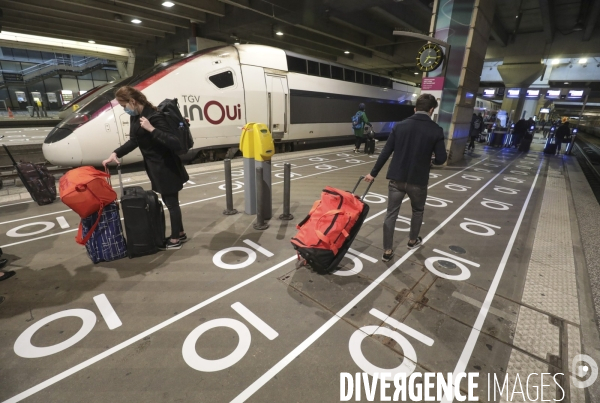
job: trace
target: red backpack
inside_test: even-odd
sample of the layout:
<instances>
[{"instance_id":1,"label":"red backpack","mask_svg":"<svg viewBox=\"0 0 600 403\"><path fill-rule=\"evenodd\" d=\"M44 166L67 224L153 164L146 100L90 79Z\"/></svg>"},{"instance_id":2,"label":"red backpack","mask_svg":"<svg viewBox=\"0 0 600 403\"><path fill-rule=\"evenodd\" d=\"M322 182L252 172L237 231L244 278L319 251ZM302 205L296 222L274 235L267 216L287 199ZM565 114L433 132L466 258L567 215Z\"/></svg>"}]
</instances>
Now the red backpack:
<instances>
[{"instance_id":1,"label":"red backpack","mask_svg":"<svg viewBox=\"0 0 600 403\"><path fill-rule=\"evenodd\" d=\"M59 192L62 202L71 208L82 218L86 218L94 213L98 212L98 218L95 223L90 229L86 237L82 238L82 226L80 224L76 242L80 244L85 245L93 233L97 226L102 215L103 208L118 198L109 181L110 177L110 173L100 171L90 166L84 166L69 171L61 177L60 182Z\"/></svg>"},{"instance_id":2,"label":"red backpack","mask_svg":"<svg viewBox=\"0 0 600 403\"><path fill-rule=\"evenodd\" d=\"M368 211L368 205L364 204L359 197L349 192L330 187L326 187L322 192L321 199L316 201L307 217L297 225L298 234L290 240L299 254L315 269L319 271L330 271L333 265L339 263L361 225ZM339 256L339 252L344 252Z\"/></svg>"}]
</instances>

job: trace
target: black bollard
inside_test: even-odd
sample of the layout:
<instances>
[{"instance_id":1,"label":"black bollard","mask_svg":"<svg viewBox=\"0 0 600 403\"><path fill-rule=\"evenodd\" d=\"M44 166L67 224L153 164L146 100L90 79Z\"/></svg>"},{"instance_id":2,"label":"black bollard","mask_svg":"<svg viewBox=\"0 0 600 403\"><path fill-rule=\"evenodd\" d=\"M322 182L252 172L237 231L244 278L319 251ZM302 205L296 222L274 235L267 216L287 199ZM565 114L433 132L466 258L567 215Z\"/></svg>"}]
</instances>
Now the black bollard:
<instances>
[{"instance_id":1,"label":"black bollard","mask_svg":"<svg viewBox=\"0 0 600 403\"><path fill-rule=\"evenodd\" d=\"M225 177L226 199L226 208L223 212L224 215L232 215L237 214L237 210L233 208L232 189L231 163L230 159L225 159L224 162L225 171L224 169Z\"/></svg>"},{"instance_id":2,"label":"black bollard","mask_svg":"<svg viewBox=\"0 0 600 403\"><path fill-rule=\"evenodd\" d=\"M284 163L284 193L283 210L283 214L279 215L279 219L284 220L291 220L294 218L290 211L290 188L291 166L289 163Z\"/></svg>"},{"instance_id":3,"label":"black bollard","mask_svg":"<svg viewBox=\"0 0 600 403\"><path fill-rule=\"evenodd\" d=\"M263 207L264 209L263 201L264 203L263 196L263 167L256 167L256 207L257 217L256 222L253 226L254 229L259 230L265 230L270 226L264 222L264 214Z\"/></svg>"}]
</instances>

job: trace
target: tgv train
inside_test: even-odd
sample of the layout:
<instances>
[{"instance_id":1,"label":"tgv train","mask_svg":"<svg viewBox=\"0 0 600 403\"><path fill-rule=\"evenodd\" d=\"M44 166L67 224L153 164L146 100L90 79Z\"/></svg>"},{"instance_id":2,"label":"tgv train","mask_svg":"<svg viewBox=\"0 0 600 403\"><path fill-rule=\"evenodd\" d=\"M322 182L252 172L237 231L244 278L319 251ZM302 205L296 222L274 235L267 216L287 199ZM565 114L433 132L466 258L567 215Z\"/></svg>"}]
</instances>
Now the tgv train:
<instances>
[{"instance_id":1,"label":"tgv train","mask_svg":"<svg viewBox=\"0 0 600 403\"><path fill-rule=\"evenodd\" d=\"M335 140L353 135L351 119L358 109L358 103L365 103L367 115L377 134L388 135L393 125L411 115L414 108L409 101L416 99L415 87L396 88L401 86L387 78L327 61L309 58L271 47L259 45L237 45L207 49L192 53L183 58L160 64L137 76L123 79L99 89L87 103L53 129L44 141L43 152L46 159L54 164L62 166L97 165L119 146L128 140L130 118L114 98L115 90L124 85L131 85L144 92L147 98L156 105L166 98L178 98L183 115L189 119L191 132L194 139L194 149L187 157L192 158L200 152L216 154L236 153L242 126L249 121L268 124L279 151L289 150L296 144L311 141ZM123 158L123 165L143 160L138 149Z\"/></svg>"}]
</instances>

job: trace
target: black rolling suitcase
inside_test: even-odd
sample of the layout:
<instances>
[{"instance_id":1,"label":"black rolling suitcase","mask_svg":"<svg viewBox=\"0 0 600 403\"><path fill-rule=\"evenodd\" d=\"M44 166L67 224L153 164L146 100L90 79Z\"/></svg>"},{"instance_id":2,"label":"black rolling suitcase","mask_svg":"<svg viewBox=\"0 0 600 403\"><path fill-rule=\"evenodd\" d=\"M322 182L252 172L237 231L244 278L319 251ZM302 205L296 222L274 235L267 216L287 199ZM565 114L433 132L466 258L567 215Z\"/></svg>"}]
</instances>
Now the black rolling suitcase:
<instances>
[{"instance_id":1,"label":"black rolling suitcase","mask_svg":"<svg viewBox=\"0 0 600 403\"><path fill-rule=\"evenodd\" d=\"M532 141L532 138L523 138L520 143L518 150L520 152L529 152Z\"/></svg>"},{"instance_id":2,"label":"black rolling suitcase","mask_svg":"<svg viewBox=\"0 0 600 403\"><path fill-rule=\"evenodd\" d=\"M365 140L365 144L364 153L367 154L374 154L375 150L375 143L376 143L374 138L368 138Z\"/></svg>"},{"instance_id":3,"label":"black rolling suitcase","mask_svg":"<svg viewBox=\"0 0 600 403\"><path fill-rule=\"evenodd\" d=\"M354 193L365 176L361 176L351 193L330 187L324 189L320 200L316 201L308 215L297 226L299 232L290 241L300 257L316 271L322 273L329 273L335 270L353 242L369 212L369 206L363 201L373 182L369 183L364 193L359 199ZM349 217L348 212L355 211L360 206L361 210L356 217L355 221Z\"/></svg>"},{"instance_id":4,"label":"black rolling suitcase","mask_svg":"<svg viewBox=\"0 0 600 403\"><path fill-rule=\"evenodd\" d=\"M56 198L57 194L54 176L42 165L22 161L17 163L10 152L7 146L3 145L4 149L11 160L15 168L20 179L34 201L40 206L53 203Z\"/></svg>"},{"instance_id":5,"label":"black rolling suitcase","mask_svg":"<svg viewBox=\"0 0 600 403\"><path fill-rule=\"evenodd\" d=\"M156 193L152 191L147 191L139 186L133 186L124 188L121 179L120 165L118 168L121 191L121 204L125 225L128 257L130 258L153 254L159 251L165 244L165 218L163 206Z\"/></svg>"},{"instance_id":6,"label":"black rolling suitcase","mask_svg":"<svg viewBox=\"0 0 600 403\"><path fill-rule=\"evenodd\" d=\"M557 147L554 136L553 138L549 138L546 142L543 152L545 153L543 154L549 154L553 155L556 154Z\"/></svg>"}]
</instances>

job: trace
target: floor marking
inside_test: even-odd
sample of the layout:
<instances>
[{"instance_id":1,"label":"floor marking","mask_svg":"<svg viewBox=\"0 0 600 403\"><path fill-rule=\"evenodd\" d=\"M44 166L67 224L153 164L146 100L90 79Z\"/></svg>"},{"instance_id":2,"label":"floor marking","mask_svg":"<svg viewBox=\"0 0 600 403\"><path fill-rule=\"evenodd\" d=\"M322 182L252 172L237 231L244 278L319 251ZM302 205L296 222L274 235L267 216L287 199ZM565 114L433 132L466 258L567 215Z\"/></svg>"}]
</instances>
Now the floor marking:
<instances>
[{"instance_id":1,"label":"floor marking","mask_svg":"<svg viewBox=\"0 0 600 403\"><path fill-rule=\"evenodd\" d=\"M354 307L410 257L419 249L412 249L406 253L359 294L341 309L330 319L300 344L237 396L230 403L240 403L244 402L282 370L324 334L328 330L332 327ZM422 239L423 245L430 239L462 210L509 167L510 163L486 183L448 217L426 236Z\"/></svg>"},{"instance_id":2,"label":"floor marking","mask_svg":"<svg viewBox=\"0 0 600 403\"><path fill-rule=\"evenodd\" d=\"M487 227L498 228L496 229L501 229L501 227L499 226L494 225L471 219L467 218L464 218L464 220L470 222L482 225Z\"/></svg>"},{"instance_id":3,"label":"floor marking","mask_svg":"<svg viewBox=\"0 0 600 403\"><path fill-rule=\"evenodd\" d=\"M456 291L454 291L451 295L457 299L470 304L478 308L482 308L482 303L479 301ZM501 317L515 323L517 322L517 316L513 314L505 312L495 308L490 307L489 312L496 316Z\"/></svg>"},{"instance_id":4,"label":"floor marking","mask_svg":"<svg viewBox=\"0 0 600 403\"><path fill-rule=\"evenodd\" d=\"M380 311L374 308L372 308L369 313L382 321L421 342L428 346L432 346L434 344L434 340L418 331L394 319Z\"/></svg>"},{"instance_id":5,"label":"floor marking","mask_svg":"<svg viewBox=\"0 0 600 403\"><path fill-rule=\"evenodd\" d=\"M59 225L62 229L66 229L71 227L70 226L66 220L63 216L58 216L60 217L56 217L56 219Z\"/></svg>"},{"instance_id":6,"label":"floor marking","mask_svg":"<svg viewBox=\"0 0 600 403\"><path fill-rule=\"evenodd\" d=\"M348 252L364 259L372 263L377 263L378 260L372 257L355 250L349 247Z\"/></svg>"},{"instance_id":7,"label":"floor marking","mask_svg":"<svg viewBox=\"0 0 600 403\"><path fill-rule=\"evenodd\" d=\"M63 210L51 213L48 213L34 216L23 218L13 220L2 222L0 222L0 225L5 224L17 222L45 216L53 215L66 212L70 212L73 210L69 209L67 210Z\"/></svg>"},{"instance_id":8,"label":"floor marking","mask_svg":"<svg viewBox=\"0 0 600 403\"><path fill-rule=\"evenodd\" d=\"M297 259L296 254L280 263L230 288L194 306L171 318L99 354L32 387L4 401L3 403L16 403L58 382L127 347L179 320L208 305L253 282Z\"/></svg>"},{"instance_id":9,"label":"floor marking","mask_svg":"<svg viewBox=\"0 0 600 403\"><path fill-rule=\"evenodd\" d=\"M279 334L271 327L242 304L239 301L230 306L259 331L266 337L270 340L274 340Z\"/></svg>"},{"instance_id":10,"label":"floor marking","mask_svg":"<svg viewBox=\"0 0 600 403\"><path fill-rule=\"evenodd\" d=\"M439 254L443 255L455 260L468 264L472 265L476 267L480 267L480 264L473 262L468 260L437 249L433 249L433 252Z\"/></svg>"},{"instance_id":11,"label":"floor marking","mask_svg":"<svg viewBox=\"0 0 600 403\"><path fill-rule=\"evenodd\" d=\"M190 180L189 180L185 183L195 185L196 183Z\"/></svg>"},{"instance_id":12,"label":"floor marking","mask_svg":"<svg viewBox=\"0 0 600 403\"><path fill-rule=\"evenodd\" d=\"M0 208L5 207L12 206L20 204L32 203L33 201L34 200L30 200L28 201L20 202L11 204L1 205L0 204Z\"/></svg>"},{"instance_id":13,"label":"floor marking","mask_svg":"<svg viewBox=\"0 0 600 403\"><path fill-rule=\"evenodd\" d=\"M255 249L259 252L268 257L270 257L274 256L274 254L261 246L258 244L248 239L244 239L243 242Z\"/></svg>"},{"instance_id":14,"label":"floor marking","mask_svg":"<svg viewBox=\"0 0 600 403\"><path fill-rule=\"evenodd\" d=\"M97 306L107 325L110 330L120 327L123 324L107 298L105 294L101 294L93 297L93 299Z\"/></svg>"},{"instance_id":15,"label":"floor marking","mask_svg":"<svg viewBox=\"0 0 600 403\"><path fill-rule=\"evenodd\" d=\"M540 163L529 192L508 244L505 251L482 306L478 316L472 328L471 332L455 368L452 379L460 373L464 373L471 356L487 315L490 310L491 304L496 292L515 241L527 208L539 176L543 162ZM440 403L449 403L453 401L453 398L449 400L445 395Z\"/></svg>"}]
</instances>

